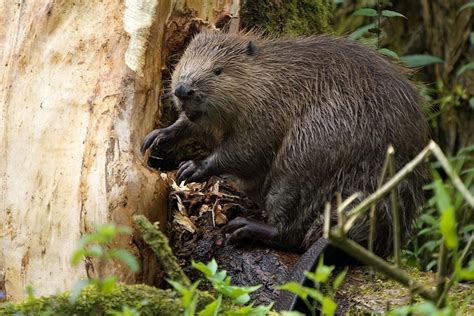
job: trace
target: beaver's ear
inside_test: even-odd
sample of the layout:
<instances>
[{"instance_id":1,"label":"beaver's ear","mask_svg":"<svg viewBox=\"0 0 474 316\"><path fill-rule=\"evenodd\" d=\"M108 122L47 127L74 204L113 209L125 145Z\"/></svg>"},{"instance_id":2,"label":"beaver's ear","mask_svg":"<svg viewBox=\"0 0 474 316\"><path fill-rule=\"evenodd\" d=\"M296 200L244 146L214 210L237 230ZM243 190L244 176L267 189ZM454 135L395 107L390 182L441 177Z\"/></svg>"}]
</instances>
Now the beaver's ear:
<instances>
[{"instance_id":1,"label":"beaver's ear","mask_svg":"<svg viewBox=\"0 0 474 316\"><path fill-rule=\"evenodd\" d=\"M254 56L258 54L259 49L256 44L252 41L249 41L248 45L247 43L247 51L246 51L248 56Z\"/></svg>"}]
</instances>

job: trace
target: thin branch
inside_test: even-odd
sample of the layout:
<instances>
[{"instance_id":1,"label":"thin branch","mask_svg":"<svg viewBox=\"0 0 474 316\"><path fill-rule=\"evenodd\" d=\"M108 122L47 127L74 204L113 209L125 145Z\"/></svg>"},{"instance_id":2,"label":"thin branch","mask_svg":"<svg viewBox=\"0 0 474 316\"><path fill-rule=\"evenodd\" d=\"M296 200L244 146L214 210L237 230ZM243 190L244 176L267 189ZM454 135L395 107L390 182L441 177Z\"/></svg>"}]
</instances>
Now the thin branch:
<instances>
[{"instance_id":1,"label":"thin branch","mask_svg":"<svg viewBox=\"0 0 474 316\"><path fill-rule=\"evenodd\" d=\"M357 192L350 196L339 205L338 206L337 210L339 227L344 228L345 226L346 221L347 217L344 211L352 202L361 196L361 193ZM349 231L348 230L344 230L344 234L345 234ZM349 225L352 226L352 225L353 224Z\"/></svg>"},{"instance_id":2,"label":"thin branch","mask_svg":"<svg viewBox=\"0 0 474 316\"><path fill-rule=\"evenodd\" d=\"M474 198L464 184L452 167L448 160L440 148L435 142L431 141L429 145L430 149L452 181L454 185L468 203L472 209L474 207Z\"/></svg>"},{"instance_id":3,"label":"thin branch","mask_svg":"<svg viewBox=\"0 0 474 316\"><path fill-rule=\"evenodd\" d=\"M445 244L445 241L443 237L441 244L439 252L438 265L438 269L436 277L436 298L435 302L438 307L443 307L444 305L443 292L444 294L447 281L447 276L448 250Z\"/></svg>"},{"instance_id":4,"label":"thin branch","mask_svg":"<svg viewBox=\"0 0 474 316\"><path fill-rule=\"evenodd\" d=\"M395 263L397 267L401 267L401 249L400 216L397 201L398 196L397 193L397 187L395 186L391 191L391 201L392 223L393 227L392 231ZM391 178L395 175L394 156L394 148L390 145L387 152L388 162L388 171Z\"/></svg>"},{"instance_id":5,"label":"thin branch","mask_svg":"<svg viewBox=\"0 0 474 316\"><path fill-rule=\"evenodd\" d=\"M349 230L357 217L361 214L368 208L381 199L392 189L397 185L413 171L424 159L430 155L430 145L429 145L421 151L414 159L407 164L401 169L388 181L378 190L373 193L363 201L359 204L349 211L347 215L348 219L344 228L345 232Z\"/></svg>"},{"instance_id":6,"label":"thin branch","mask_svg":"<svg viewBox=\"0 0 474 316\"><path fill-rule=\"evenodd\" d=\"M325 221L324 222L323 237L327 239L329 238L330 224L331 226L330 220L331 222L331 204L328 202L326 202L325 205L324 213L324 217Z\"/></svg>"},{"instance_id":7,"label":"thin branch","mask_svg":"<svg viewBox=\"0 0 474 316\"><path fill-rule=\"evenodd\" d=\"M376 229L376 223L377 219L376 208L376 203L375 203L371 206L370 213L370 221L368 241L368 250L372 252L374 252L374 243L376 236L375 237ZM385 180L386 174L387 174L389 157L388 151L383 165L381 174L380 175L377 187L377 191L380 188ZM375 276L375 269L371 268L371 272L372 276Z\"/></svg>"}]
</instances>

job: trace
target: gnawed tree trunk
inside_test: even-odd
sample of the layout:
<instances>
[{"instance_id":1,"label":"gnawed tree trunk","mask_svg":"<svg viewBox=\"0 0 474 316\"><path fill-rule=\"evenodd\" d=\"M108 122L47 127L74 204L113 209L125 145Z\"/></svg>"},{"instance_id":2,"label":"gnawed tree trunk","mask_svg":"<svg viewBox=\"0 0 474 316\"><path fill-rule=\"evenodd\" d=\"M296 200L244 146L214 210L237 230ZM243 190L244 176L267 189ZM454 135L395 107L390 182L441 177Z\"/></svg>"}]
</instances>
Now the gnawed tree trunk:
<instances>
[{"instance_id":1,"label":"gnawed tree trunk","mask_svg":"<svg viewBox=\"0 0 474 316\"><path fill-rule=\"evenodd\" d=\"M166 222L166 188L156 172L146 167L138 150L144 135L152 129L158 116L158 102L161 91L161 75L164 59L169 51L166 33L177 23L172 20L184 14L187 22L194 21L197 26L214 22L219 14L233 9L238 1L213 1L199 2L146 0L140 1L22 1L0 0L0 45L3 49L0 127L0 272L0 289L10 299L20 299L28 282L33 285L37 294L46 295L70 288L75 281L94 272L94 262L88 262L76 268L71 267L70 258L81 235L92 230L94 225L110 221L131 226L131 216L140 213L155 221ZM118 275L126 283L141 281L154 284L159 268L153 255L139 246L141 242L132 237L123 237L116 245L137 254L141 260L142 272L136 276L120 265L110 265L107 270ZM123 17L127 9L128 23L124 29Z\"/></svg>"}]
</instances>

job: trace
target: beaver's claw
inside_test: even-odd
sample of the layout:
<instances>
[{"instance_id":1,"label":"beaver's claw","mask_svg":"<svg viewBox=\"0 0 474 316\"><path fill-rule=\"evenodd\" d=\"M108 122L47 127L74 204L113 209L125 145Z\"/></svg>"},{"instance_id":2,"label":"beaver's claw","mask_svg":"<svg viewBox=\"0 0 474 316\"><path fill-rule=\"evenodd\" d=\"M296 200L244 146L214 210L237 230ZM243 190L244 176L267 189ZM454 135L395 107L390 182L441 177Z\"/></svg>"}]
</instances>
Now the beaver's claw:
<instances>
[{"instance_id":1,"label":"beaver's claw","mask_svg":"<svg viewBox=\"0 0 474 316\"><path fill-rule=\"evenodd\" d=\"M170 137L169 133L167 133L165 129L155 129L146 136L140 150L143 155L147 149L150 148L157 147L158 145L162 145L169 142L170 141Z\"/></svg>"},{"instance_id":2,"label":"beaver's claw","mask_svg":"<svg viewBox=\"0 0 474 316\"><path fill-rule=\"evenodd\" d=\"M193 182L204 182L208 180L211 175L209 169L208 163L206 160L195 162L197 161L190 160L182 164L181 164L176 176L178 185L183 181L186 183Z\"/></svg>"}]
</instances>

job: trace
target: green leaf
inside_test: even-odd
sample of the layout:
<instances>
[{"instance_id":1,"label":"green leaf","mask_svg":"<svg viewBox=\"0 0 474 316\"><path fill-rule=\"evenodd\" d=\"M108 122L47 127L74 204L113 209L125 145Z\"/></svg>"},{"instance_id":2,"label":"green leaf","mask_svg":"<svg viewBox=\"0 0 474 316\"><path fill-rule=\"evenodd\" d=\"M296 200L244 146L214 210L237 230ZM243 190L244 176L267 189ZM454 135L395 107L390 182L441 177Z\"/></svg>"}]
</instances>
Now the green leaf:
<instances>
[{"instance_id":1,"label":"green leaf","mask_svg":"<svg viewBox=\"0 0 474 316\"><path fill-rule=\"evenodd\" d=\"M378 15L377 11L373 9L369 8L362 8L357 10L351 15L358 16L364 16L373 17Z\"/></svg>"},{"instance_id":2,"label":"green leaf","mask_svg":"<svg viewBox=\"0 0 474 316\"><path fill-rule=\"evenodd\" d=\"M108 294L110 293L116 288L117 284L117 277L115 276L111 276L106 278L101 281L99 281L101 284L101 293L104 294Z\"/></svg>"},{"instance_id":3,"label":"green leaf","mask_svg":"<svg viewBox=\"0 0 474 316\"><path fill-rule=\"evenodd\" d=\"M71 260L72 265L74 266L78 265L81 261L83 257L85 257L86 250L84 249L79 249L74 252L72 257Z\"/></svg>"},{"instance_id":4,"label":"green leaf","mask_svg":"<svg viewBox=\"0 0 474 316\"><path fill-rule=\"evenodd\" d=\"M75 303L77 299L81 293L84 287L88 285L90 283L89 280L85 279L84 280L80 280L75 283L72 290L69 300L71 303Z\"/></svg>"},{"instance_id":5,"label":"green leaf","mask_svg":"<svg viewBox=\"0 0 474 316\"><path fill-rule=\"evenodd\" d=\"M282 311L281 314L283 316L304 316L306 315L297 311Z\"/></svg>"},{"instance_id":6,"label":"green leaf","mask_svg":"<svg viewBox=\"0 0 474 316\"><path fill-rule=\"evenodd\" d=\"M335 291L338 289L343 282L347 274L348 270L347 266L344 270L339 273L334 281L334 282L332 286Z\"/></svg>"},{"instance_id":7,"label":"green leaf","mask_svg":"<svg viewBox=\"0 0 474 316\"><path fill-rule=\"evenodd\" d=\"M243 301L250 298L248 294L253 292L257 290L257 289L261 287L261 285L249 287L243 287L227 285L217 284L213 284L216 291L217 291L230 298L239 302L238 304ZM245 304L248 300L244 303Z\"/></svg>"},{"instance_id":8,"label":"green leaf","mask_svg":"<svg viewBox=\"0 0 474 316\"><path fill-rule=\"evenodd\" d=\"M211 277L208 277L208 279L212 282L223 282L226 278L226 271L220 271L216 273ZM230 283L230 277L229 279L229 285Z\"/></svg>"},{"instance_id":9,"label":"green leaf","mask_svg":"<svg viewBox=\"0 0 474 316\"><path fill-rule=\"evenodd\" d=\"M90 234L84 235L81 239L79 243L80 247L93 242L104 245L111 242L117 235L122 234L130 234L131 232L130 228L126 226L120 226L113 223L108 223L100 225L96 225L96 232Z\"/></svg>"},{"instance_id":10,"label":"green leaf","mask_svg":"<svg viewBox=\"0 0 474 316\"><path fill-rule=\"evenodd\" d=\"M441 63L444 61L440 58L435 56L429 55L406 55L408 56L404 56L400 57L400 61L407 66L412 67L420 67L429 65L437 63Z\"/></svg>"},{"instance_id":11,"label":"green leaf","mask_svg":"<svg viewBox=\"0 0 474 316\"><path fill-rule=\"evenodd\" d=\"M89 234L83 235L80 239L78 243L78 248L82 248L89 244L90 243L95 242L99 239L98 238L97 234L93 233L94 234Z\"/></svg>"},{"instance_id":12,"label":"green leaf","mask_svg":"<svg viewBox=\"0 0 474 316\"><path fill-rule=\"evenodd\" d=\"M203 310L198 313L199 316L216 316L218 315L222 300L222 296L219 296L218 299L212 302L206 306Z\"/></svg>"},{"instance_id":13,"label":"green leaf","mask_svg":"<svg viewBox=\"0 0 474 316\"><path fill-rule=\"evenodd\" d=\"M317 302L322 303L324 298L323 294L319 291L315 289L311 288L309 288L305 287L305 290L308 294L308 296L316 300Z\"/></svg>"},{"instance_id":14,"label":"green leaf","mask_svg":"<svg viewBox=\"0 0 474 316\"><path fill-rule=\"evenodd\" d=\"M247 304L250 300L251 299L249 295L248 294L244 294L239 296L234 299L233 300L234 303L239 305L243 305Z\"/></svg>"},{"instance_id":15,"label":"green leaf","mask_svg":"<svg viewBox=\"0 0 474 316\"><path fill-rule=\"evenodd\" d=\"M249 315L252 310L252 306L250 305L248 306L244 306L240 308L231 310L224 311L224 315L229 316L242 316Z\"/></svg>"},{"instance_id":16,"label":"green leaf","mask_svg":"<svg viewBox=\"0 0 474 316\"><path fill-rule=\"evenodd\" d=\"M225 277L223 284L226 285L230 286L231 282L231 278L232 277L229 276ZM216 278L215 276L212 278Z\"/></svg>"},{"instance_id":17,"label":"green leaf","mask_svg":"<svg viewBox=\"0 0 474 316\"><path fill-rule=\"evenodd\" d=\"M467 267L463 269L459 269L459 271L456 271L457 276L460 280L469 281L474 281L474 259L472 260L470 260L468 267Z\"/></svg>"},{"instance_id":18,"label":"green leaf","mask_svg":"<svg viewBox=\"0 0 474 316\"><path fill-rule=\"evenodd\" d=\"M451 198L446 190L443 182L439 175L436 171L433 171L434 185L434 189L437 205L438 210L441 215L440 222L440 231L444 238L445 245L449 249L453 249L457 246L458 242L456 226L456 219L454 207Z\"/></svg>"},{"instance_id":19,"label":"green leaf","mask_svg":"<svg viewBox=\"0 0 474 316\"><path fill-rule=\"evenodd\" d=\"M462 232L466 234L471 232L474 231L474 224L468 224L470 225L463 226L461 229Z\"/></svg>"},{"instance_id":20,"label":"green leaf","mask_svg":"<svg viewBox=\"0 0 474 316\"><path fill-rule=\"evenodd\" d=\"M398 60L399 58L398 54L391 50L386 48L382 48L377 50L379 51L379 52L384 55Z\"/></svg>"},{"instance_id":21,"label":"green leaf","mask_svg":"<svg viewBox=\"0 0 474 316\"><path fill-rule=\"evenodd\" d=\"M412 312L416 315L442 315L436 306L431 302L425 302L423 303L417 304L412 307Z\"/></svg>"},{"instance_id":22,"label":"green leaf","mask_svg":"<svg viewBox=\"0 0 474 316\"><path fill-rule=\"evenodd\" d=\"M228 310L224 311L222 315L229 316L265 316L270 312L273 305L273 304L266 305L268 306L260 305L254 308L252 305L244 306L238 309ZM295 315L304 315L302 314L292 314ZM282 315L284 315L283 312Z\"/></svg>"},{"instance_id":23,"label":"green leaf","mask_svg":"<svg viewBox=\"0 0 474 316\"><path fill-rule=\"evenodd\" d=\"M445 188L444 184L438 173L435 170L433 173L433 177L434 191L436 199L438 210L441 213L448 209L452 208L452 202L450 197L448 193Z\"/></svg>"},{"instance_id":24,"label":"green leaf","mask_svg":"<svg viewBox=\"0 0 474 316\"><path fill-rule=\"evenodd\" d=\"M319 261L318 266L315 273L315 279L312 281L324 283L327 281L335 267L333 266L328 266L324 265L323 260L323 258L322 257Z\"/></svg>"},{"instance_id":25,"label":"green leaf","mask_svg":"<svg viewBox=\"0 0 474 316\"><path fill-rule=\"evenodd\" d=\"M462 75L465 71L470 70L474 70L474 62L473 62L466 64L459 68L459 69L456 74L456 76L458 76Z\"/></svg>"},{"instance_id":26,"label":"green leaf","mask_svg":"<svg viewBox=\"0 0 474 316\"><path fill-rule=\"evenodd\" d=\"M408 19L407 17L400 13L395 11L387 10L382 10L382 15L386 17L401 17L407 19Z\"/></svg>"},{"instance_id":27,"label":"green leaf","mask_svg":"<svg viewBox=\"0 0 474 316\"><path fill-rule=\"evenodd\" d=\"M337 305L330 297L324 297L322 304L322 309L323 315L333 316L335 312Z\"/></svg>"},{"instance_id":28,"label":"green leaf","mask_svg":"<svg viewBox=\"0 0 474 316\"><path fill-rule=\"evenodd\" d=\"M165 280L182 296L181 300L184 308L185 308L185 315L194 315L195 309L197 302L197 296L195 295L194 294L200 282L201 281L197 281L193 283L189 289L184 286L181 283L168 279Z\"/></svg>"},{"instance_id":29,"label":"green leaf","mask_svg":"<svg viewBox=\"0 0 474 316\"><path fill-rule=\"evenodd\" d=\"M284 290L292 293L303 299L307 299L308 295L308 292L305 287L296 282L289 282L287 283L277 287L277 289L282 290Z\"/></svg>"},{"instance_id":30,"label":"green leaf","mask_svg":"<svg viewBox=\"0 0 474 316\"><path fill-rule=\"evenodd\" d=\"M103 248L101 246L93 244L94 245L92 245L88 247L90 248L86 249L85 256L98 258L103 256L104 252Z\"/></svg>"},{"instance_id":31,"label":"green leaf","mask_svg":"<svg viewBox=\"0 0 474 316\"><path fill-rule=\"evenodd\" d=\"M256 307L254 307L249 315L254 316L266 316L271 310L273 306L273 303L270 303L270 304L266 306L264 305L260 305Z\"/></svg>"},{"instance_id":32,"label":"green leaf","mask_svg":"<svg viewBox=\"0 0 474 316\"><path fill-rule=\"evenodd\" d=\"M421 236L435 232L437 229L437 227L436 227L430 226L432 227L427 227L421 230L417 233L417 236Z\"/></svg>"},{"instance_id":33,"label":"green leaf","mask_svg":"<svg viewBox=\"0 0 474 316\"><path fill-rule=\"evenodd\" d=\"M439 246L440 242L439 240L431 240L426 242L420 247L420 251L425 249L429 252L432 252Z\"/></svg>"},{"instance_id":34,"label":"green leaf","mask_svg":"<svg viewBox=\"0 0 474 316\"><path fill-rule=\"evenodd\" d=\"M218 266L217 263L214 258L207 264L207 266L212 273L213 276L217 271Z\"/></svg>"},{"instance_id":35,"label":"green leaf","mask_svg":"<svg viewBox=\"0 0 474 316\"><path fill-rule=\"evenodd\" d=\"M368 31L376 26L375 22L367 25L361 27L357 29L352 33L350 34L349 38L353 40L357 40L364 36L364 35L368 33Z\"/></svg>"},{"instance_id":36,"label":"green leaf","mask_svg":"<svg viewBox=\"0 0 474 316\"><path fill-rule=\"evenodd\" d=\"M131 270L136 273L139 271L139 266L138 262L134 256L128 251L125 249L111 249L108 254L110 258L117 259L123 262L128 265Z\"/></svg>"},{"instance_id":37,"label":"green leaf","mask_svg":"<svg viewBox=\"0 0 474 316\"><path fill-rule=\"evenodd\" d=\"M440 228L441 232L445 239L445 244L448 249L453 249L457 247L458 243L458 239L456 229L456 221L454 209L449 209L441 214L440 224Z\"/></svg>"},{"instance_id":38,"label":"green leaf","mask_svg":"<svg viewBox=\"0 0 474 316\"><path fill-rule=\"evenodd\" d=\"M185 305L185 307L184 316L193 316L195 315L198 299L198 297L197 296L193 296L189 303Z\"/></svg>"},{"instance_id":39,"label":"green leaf","mask_svg":"<svg viewBox=\"0 0 474 316\"><path fill-rule=\"evenodd\" d=\"M176 290L176 291L182 295L183 295L184 291L185 292L189 290L180 283L179 282L168 279L165 280Z\"/></svg>"},{"instance_id":40,"label":"green leaf","mask_svg":"<svg viewBox=\"0 0 474 316\"><path fill-rule=\"evenodd\" d=\"M192 267L196 269L202 273L207 277L211 277L214 273L213 272L208 266L201 262L196 262L192 261Z\"/></svg>"},{"instance_id":41,"label":"green leaf","mask_svg":"<svg viewBox=\"0 0 474 316\"><path fill-rule=\"evenodd\" d=\"M459 10L459 12L469 8L474 8L474 1L471 0L471 1L463 5Z\"/></svg>"}]
</instances>

